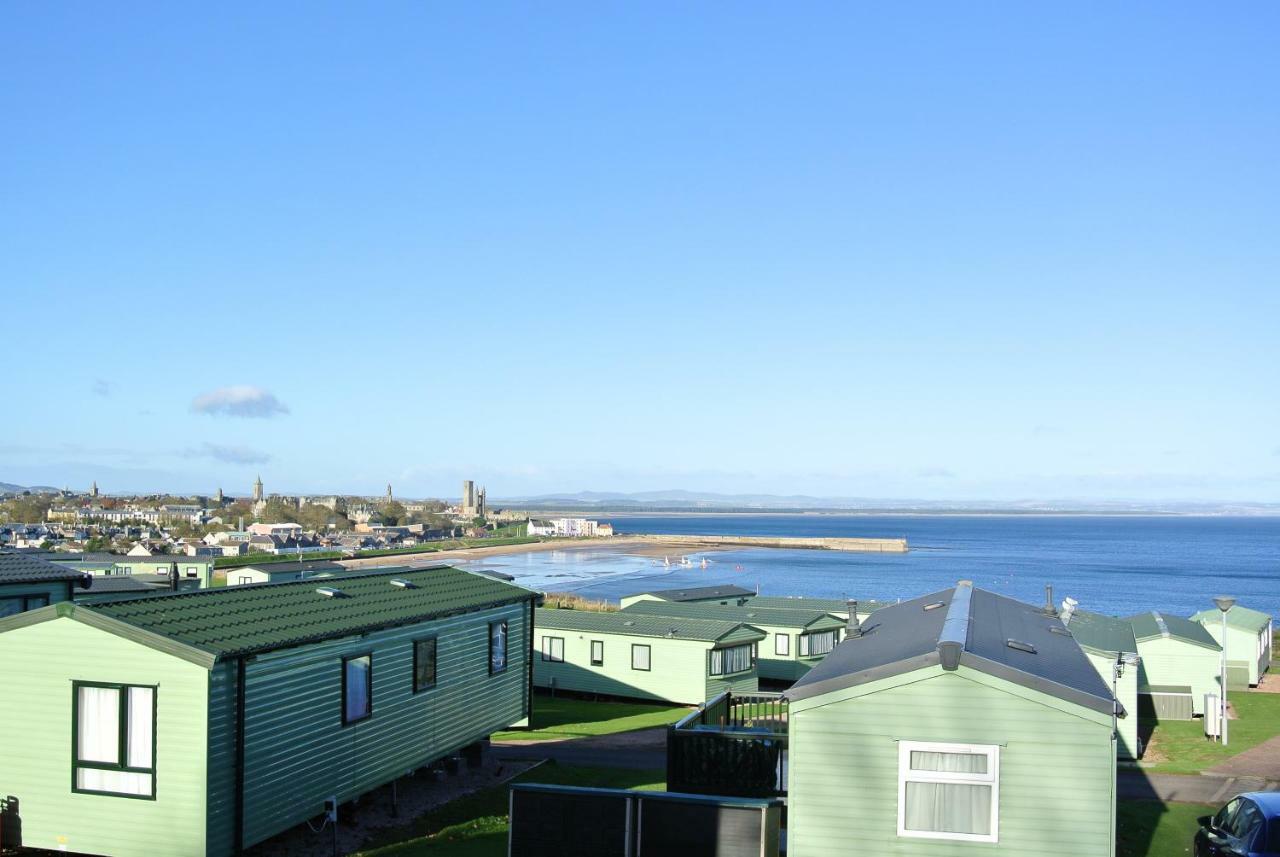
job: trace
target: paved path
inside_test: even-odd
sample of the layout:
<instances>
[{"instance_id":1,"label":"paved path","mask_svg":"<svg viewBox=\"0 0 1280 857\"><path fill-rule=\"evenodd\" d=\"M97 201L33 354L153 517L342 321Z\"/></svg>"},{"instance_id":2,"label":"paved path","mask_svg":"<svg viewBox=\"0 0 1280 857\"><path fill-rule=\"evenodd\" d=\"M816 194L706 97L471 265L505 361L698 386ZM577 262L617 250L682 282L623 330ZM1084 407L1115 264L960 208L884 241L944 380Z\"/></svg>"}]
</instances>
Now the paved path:
<instances>
[{"instance_id":1,"label":"paved path","mask_svg":"<svg viewBox=\"0 0 1280 857\"><path fill-rule=\"evenodd\" d=\"M1280 781L1280 736L1276 736L1250 749L1231 757L1222 763L1205 772L1209 774L1225 776L1240 776L1263 777Z\"/></svg>"},{"instance_id":2,"label":"paved path","mask_svg":"<svg viewBox=\"0 0 1280 857\"><path fill-rule=\"evenodd\" d=\"M496 757L508 759L551 759L567 765L594 767L615 767L633 769L664 769L666 765L665 739L667 734L664 727L615 734L559 741L539 741L493 742L492 750Z\"/></svg>"},{"instance_id":3,"label":"paved path","mask_svg":"<svg viewBox=\"0 0 1280 857\"><path fill-rule=\"evenodd\" d=\"M1117 794L1120 799L1157 800L1168 802L1181 802L1218 804L1240 792L1280 789L1280 781L1260 777L1163 774L1149 773L1138 770L1123 770L1118 773L1117 784Z\"/></svg>"}]
</instances>

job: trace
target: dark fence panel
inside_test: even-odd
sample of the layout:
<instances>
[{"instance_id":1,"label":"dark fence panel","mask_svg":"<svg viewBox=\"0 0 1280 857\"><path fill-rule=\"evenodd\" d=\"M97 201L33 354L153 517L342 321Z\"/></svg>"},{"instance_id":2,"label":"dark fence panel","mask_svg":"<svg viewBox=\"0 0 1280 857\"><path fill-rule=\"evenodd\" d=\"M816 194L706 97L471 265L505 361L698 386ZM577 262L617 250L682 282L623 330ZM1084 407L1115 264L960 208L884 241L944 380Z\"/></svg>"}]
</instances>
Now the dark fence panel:
<instances>
[{"instance_id":1,"label":"dark fence panel","mask_svg":"<svg viewBox=\"0 0 1280 857\"><path fill-rule=\"evenodd\" d=\"M700 794L766 798L784 795L783 764L785 739L767 732L679 730L670 729L667 738L667 786L674 791Z\"/></svg>"},{"instance_id":2,"label":"dark fence panel","mask_svg":"<svg viewBox=\"0 0 1280 857\"><path fill-rule=\"evenodd\" d=\"M518 784L511 787L510 857L737 857L778 857L782 803L780 799L759 799L532 784Z\"/></svg>"},{"instance_id":3,"label":"dark fence panel","mask_svg":"<svg viewBox=\"0 0 1280 857\"><path fill-rule=\"evenodd\" d=\"M632 806L631 793L619 790L597 789L522 784L511 789L509 846L512 857L632 857Z\"/></svg>"}]
</instances>

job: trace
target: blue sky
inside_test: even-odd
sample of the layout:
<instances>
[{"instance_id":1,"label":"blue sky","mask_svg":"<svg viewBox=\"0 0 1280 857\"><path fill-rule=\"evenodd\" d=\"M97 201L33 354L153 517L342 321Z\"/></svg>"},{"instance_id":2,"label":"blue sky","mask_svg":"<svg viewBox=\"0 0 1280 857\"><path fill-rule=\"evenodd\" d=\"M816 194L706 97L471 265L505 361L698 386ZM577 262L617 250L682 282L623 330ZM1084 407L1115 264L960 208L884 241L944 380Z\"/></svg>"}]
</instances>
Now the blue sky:
<instances>
[{"instance_id":1,"label":"blue sky","mask_svg":"<svg viewBox=\"0 0 1280 857\"><path fill-rule=\"evenodd\" d=\"M773 4L244 4L196 9L165 4L13 4L0 7L0 296L6 309L0 481L79 486L96 477L103 490L245 491L259 470L270 490L455 494L464 475L485 481L494 497L557 491L671 489L920 498L1280 499L1280 102L1280 7L1273 3L1203 4Z\"/></svg>"}]
</instances>

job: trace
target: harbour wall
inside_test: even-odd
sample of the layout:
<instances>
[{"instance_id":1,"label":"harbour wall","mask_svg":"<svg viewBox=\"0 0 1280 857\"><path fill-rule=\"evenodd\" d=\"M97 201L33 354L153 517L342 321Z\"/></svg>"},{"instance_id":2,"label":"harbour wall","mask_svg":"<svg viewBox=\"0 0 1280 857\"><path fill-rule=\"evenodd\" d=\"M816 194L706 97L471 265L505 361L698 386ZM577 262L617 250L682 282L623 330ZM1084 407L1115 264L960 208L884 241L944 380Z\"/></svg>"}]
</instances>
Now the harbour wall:
<instances>
[{"instance_id":1,"label":"harbour wall","mask_svg":"<svg viewBox=\"0 0 1280 857\"><path fill-rule=\"evenodd\" d=\"M906 538L867 538L732 536L697 535L645 535L640 537L646 541L664 544L683 545L734 546L829 550L851 552L888 553L908 553L908 544Z\"/></svg>"}]
</instances>

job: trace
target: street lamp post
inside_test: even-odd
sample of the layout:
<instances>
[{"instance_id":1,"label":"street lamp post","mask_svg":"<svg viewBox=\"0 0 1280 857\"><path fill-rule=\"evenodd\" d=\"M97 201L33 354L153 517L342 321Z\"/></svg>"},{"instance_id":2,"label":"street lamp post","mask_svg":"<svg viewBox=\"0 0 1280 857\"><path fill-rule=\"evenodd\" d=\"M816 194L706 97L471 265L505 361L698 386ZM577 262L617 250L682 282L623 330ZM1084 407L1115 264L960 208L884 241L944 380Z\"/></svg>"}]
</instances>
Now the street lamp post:
<instances>
[{"instance_id":1,"label":"street lamp post","mask_svg":"<svg viewBox=\"0 0 1280 857\"><path fill-rule=\"evenodd\" d=\"M1221 660L1220 739L1223 746L1228 746L1227 686L1227 614L1237 601L1234 597L1226 596L1218 596L1213 599L1215 604L1221 612Z\"/></svg>"}]
</instances>

